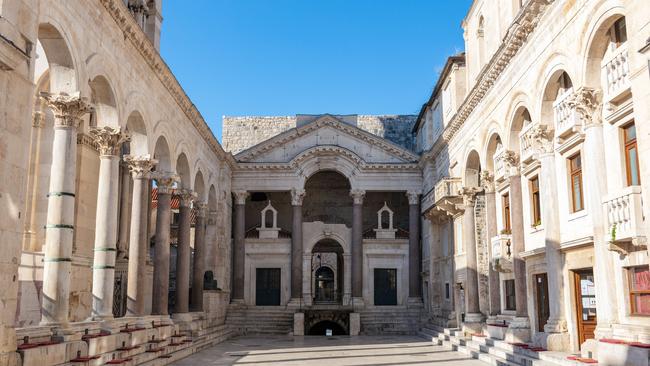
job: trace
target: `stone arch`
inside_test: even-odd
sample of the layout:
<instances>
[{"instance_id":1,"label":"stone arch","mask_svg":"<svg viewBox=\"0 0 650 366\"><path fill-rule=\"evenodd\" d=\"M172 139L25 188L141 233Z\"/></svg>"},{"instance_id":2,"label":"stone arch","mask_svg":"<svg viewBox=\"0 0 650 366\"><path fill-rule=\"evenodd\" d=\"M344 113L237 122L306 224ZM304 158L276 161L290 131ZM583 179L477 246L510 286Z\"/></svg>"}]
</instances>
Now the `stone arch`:
<instances>
[{"instance_id":1,"label":"stone arch","mask_svg":"<svg viewBox=\"0 0 650 366\"><path fill-rule=\"evenodd\" d=\"M149 153L148 138L146 124L142 115L139 111L135 110L129 114L126 123L126 129L130 136L129 149L129 153L135 155L143 155Z\"/></svg>"},{"instance_id":2,"label":"stone arch","mask_svg":"<svg viewBox=\"0 0 650 366\"><path fill-rule=\"evenodd\" d=\"M607 51L609 44L609 39L607 33L612 25L618 20L625 17L625 7L618 5L612 5L607 3L596 8L593 13L595 15L589 18L593 20L587 25L582 34L587 37L582 43L584 48L582 54L584 54L583 77L582 85L588 87L599 89L602 87L601 63Z\"/></svg>"},{"instance_id":3,"label":"stone arch","mask_svg":"<svg viewBox=\"0 0 650 366\"><path fill-rule=\"evenodd\" d=\"M480 178L481 166L480 155L475 149L471 149L466 156L465 160L465 164L463 174L463 181L465 187L480 187Z\"/></svg>"},{"instance_id":4,"label":"stone arch","mask_svg":"<svg viewBox=\"0 0 650 366\"><path fill-rule=\"evenodd\" d=\"M161 135L157 138L156 143L154 149L154 157L158 162L156 166L155 170L161 172L171 172L172 170L171 154L170 153L169 146L165 137Z\"/></svg>"},{"instance_id":5,"label":"stone arch","mask_svg":"<svg viewBox=\"0 0 650 366\"><path fill-rule=\"evenodd\" d=\"M536 112L534 115L534 120L538 121L542 124L552 126L553 124L553 117L551 113L550 117L547 113L548 106L546 104L548 101L544 94L547 90L550 83L558 81L559 75L565 72L574 86L576 82L578 73L572 63L565 54L559 53L555 53L549 57L542 67L542 77L539 78L535 87L536 92L535 95L542 95L541 99L535 101Z\"/></svg>"},{"instance_id":6,"label":"stone arch","mask_svg":"<svg viewBox=\"0 0 650 366\"><path fill-rule=\"evenodd\" d=\"M553 129L555 117L554 112L555 104L560 102L560 100L567 97L573 90L573 80L567 72L562 68L557 67L547 78L545 86L540 93L541 97L539 110L540 112L540 116L539 120L541 124L546 125Z\"/></svg>"},{"instance_id":7,"label":"stone arch","mask_svg":"<svg viewBox=\"0 0 650 366\"><path fill-rule=\"evenodd\" d=\"M532 105L530 97L525 93L520 91L516 93L512 99L510 106L506 115L506 125L501 136L503 140L504 148L515 151L519 151L519 133L524 125L517 125L517 116L524 109L528 110L528 113L532 115L529 107Z\"/></svg>"},{"instance_id":8,"label":"stone arch","mask_svg":"<svg viewBox=\"0 0 650 366\"><path fill-rule=\"evenodd\" d=\"M197 170L194 180L194 192L196 192L197 196L197 200L200 202L205 202L207 198L207 193L205 189L205 184L203 175L201 171Z\"/></svg>"},{"instance_id":9,"label":"stone arch","mask_svg":"<svg viewBox=\"0 0 650 366\"><path fill-rule=\"evenodd\" d=\"M327 234L323 233L319 233L305 241L306 244L303 249L305 253L312 253L316 245L320 242L329 240L334 241L341 247L344 253L351 253L351 243L348 242L343 234L333 231Z\"/></svg>"},{"instance_id":10,"label":"stone arch","mask_svg":"<svg viewBox=\"0 0 650 366\"><path fill-rule=\"evenodd\" d=\"M49 20L47 23L40 23L38 30L38 38L36 48L36 59L35 82L47 71L49 74L49 83L48 88L50 92L55 93L61 92L72 93L79 91L79 87L78 83L79 77L74 58L71 49L69 39L61 31L61 27L55 24Z\"/></svg>"},{"instance_id":11,"label":"stone arch","mask_svg":"<svg viewBox=\"0 0 650 366\"><path fill-rule=\"evenodd\" d=\"M180 181L179 187L186 189L192 189L192 178L189 164L188 159L185 153L181 152L178 156L176 160L175 170L179 177Z\"/></svg>"},{"instance_id":12,"label":"stone arch","mask_svg":"<svg viewBox=\"0 0 650 366\"><path fill-rule=\"evenodd\" d=\"M359 170L359 167L365 164L364 160L352 151L341 147L323 146L317 146L306 150L294 158L290 163L293 166L301 173L299 178L301 187L304 188L307 180L320 171L335 171L347 178L352 188L356 188L356 176Z\"/></svg>"},{"instance_id":13,"label":"stone arch","mask_svg":"<svg viewBox=\"0 0 650 366\"><path fill-rule=\"evenodd\" d=\"M104 127L102 126L119 127L120 125L120 121L116 98L113 88L106 77L102 75L99 75L89 81L89 86L91 94L91 101L94 106L94 111L91 115L91 120L90 125Z\"/></svg>"},{"instance_id":14,"label":"stone arch","mask_svg":"<svg viewBox=\"0 0 650 366\"><path fill-rule=\"evenodd\" d=\"M503 141L499 132L494 130L488 134L488 138L486 142L484 152L485 160L484 165L487 170L494 172L494 156L497 150L503 146Z\"/></svg>"}]
</instances>

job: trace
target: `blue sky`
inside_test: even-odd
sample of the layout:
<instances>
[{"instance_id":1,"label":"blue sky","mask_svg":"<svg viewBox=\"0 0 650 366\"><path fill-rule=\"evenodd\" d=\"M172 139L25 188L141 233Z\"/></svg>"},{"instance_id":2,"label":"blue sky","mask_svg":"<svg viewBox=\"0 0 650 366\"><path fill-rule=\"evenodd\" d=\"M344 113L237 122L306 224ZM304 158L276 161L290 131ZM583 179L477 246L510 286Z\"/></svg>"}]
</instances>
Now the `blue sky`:
<instances>
[{"instance_id":1,"label":"blue sky","mask_svg":"<svg viewBox=\"0 0 650 366\"><path fill-rule=\"evenodd\" d=\"M198 0L192 1L168 0L163 2L163 27L161 53L220 141L222 115L292 115L301 113L366 114L416 114L427 99L447 56L463 50L461 23L472 0Z\"/></svg>"}]
</instances>

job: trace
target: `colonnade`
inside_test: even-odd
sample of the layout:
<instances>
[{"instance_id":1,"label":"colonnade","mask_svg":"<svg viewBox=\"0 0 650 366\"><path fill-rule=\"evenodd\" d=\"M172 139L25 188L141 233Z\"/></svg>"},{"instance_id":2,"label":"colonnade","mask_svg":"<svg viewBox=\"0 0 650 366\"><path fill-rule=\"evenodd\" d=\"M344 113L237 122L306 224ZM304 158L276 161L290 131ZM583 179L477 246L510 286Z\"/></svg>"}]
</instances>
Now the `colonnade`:
<instances>
[{"instance_id":1,"label":"colonnade","mask_svg":"<svg viewBox=\"0 0 650 366\"><path fill-rule=\"evenodd\" d=\"M118 204L124 212L129 205L127 200L119 198L119 182L123 184L122 195L131 193L130 231L128 235L128 265L127 316L140 317L146 315L146 273L148 253L148 231L150 189L153 178L156 182L158 194L152 309L152 315L168 315L169 268L171 209L172 193L181 197L178 249L175 314L202 310L205 243L207 205L197 200L196 193L186 189L174 189L179 177L175 173L152 171L158 162L149 155L124 156L123 160L132 177L132 188L128 176L120 176L119 166L121 145L129 140L128 134L118 127L91 128L90 134L99 150L99 172L92 281L92 320L105 320L113 318L114 273L117 254L126 255L127 230L118 231L118 225L125 229L127 215L118 216ZM78 95L44 93L43 98L54 114L54 135L50 183L48 198L43 284L42 324L65 327L68 323L69 305L74 235L77 131L84 115L92 111L94 107ZM191 211L194 207L196 211L195 238L195 265L190 269L190 239ZM192 283L193 293L190 306L190 279Z\"/></svg>"}]
</instances>

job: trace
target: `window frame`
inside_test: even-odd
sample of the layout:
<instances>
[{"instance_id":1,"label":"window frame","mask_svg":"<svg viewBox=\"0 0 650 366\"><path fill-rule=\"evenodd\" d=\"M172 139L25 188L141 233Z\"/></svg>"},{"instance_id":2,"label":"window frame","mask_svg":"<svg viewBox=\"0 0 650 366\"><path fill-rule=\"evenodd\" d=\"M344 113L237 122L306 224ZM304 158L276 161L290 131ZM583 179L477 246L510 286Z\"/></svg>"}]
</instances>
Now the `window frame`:
<instances>
[{"instance_id":1,"label":"window frame","mask_svg":"<svg viewBox=\"0 0 650 366\"><path fill-rule=\"evenodd\" d=\"M569 176L569 186L571 198L571 207L572 213L583 211L585 209L584 202L584 192L583 181L582 168L581 153L578 152L572 156L567 159L568 168ZM576 204L576 193L574 185L574 178L577 177L579 182L579 196L580 200L579 204L579 210ZM574 169L574 165L573 163L577 158L579 162L579 167Z\"/></svg>"},{"instance_id":2,"label":"window frame","mask_svg":"<svg viewBox=\"0 0 650 366\"><path fill-rule=\"evenodd\" d=\"M623 135L623 150L625 159L626 179L627 186L632 186L641 185L641 178L639 168L639 157L637 141L636 132L636 127L634 121L622 127ZM634 164L636 169L637 175L638 184L632 184L632 176L631 171L632 163L629 152L633 149L637 152L636 153ZM629 128L634 128L635 132L635 137L628 142L627 140Z\"/></svg>"},{"instance_id":3,"label":"window frame","mask_svg":"<svg viewBox=\"0 0 650 366\"><path fill-rule=\"evenodd\" d=\"M505 230L509 232L511 232L511 221L510 200L510 196L509 192L506 192L506 193L502 195L502 202L503 230Z\"/></svg>"},{"instance_id":4,"label":"window frame","mask_svg":"<svg viewBox=\"0 0 650 366\"><path fill-rule=\"evenodd\" d=\"M536 227L542 224L541 209L541 201L539 185L539 176L535 176L529 180L530 197L531 207L531 226ZM537 186L535 188L535 181Z\"/></svg>"},{"instance_id":5,"label":"window frame","mask_svg":"<svg viewBox=\"0 0 650 366\"><path fill-rule=\"evenodd\" d=\"M628 284L627 285L629 295L630 315L635 316L650 317L650 313L645 314L636 312L635 296L642 295L650 295L650 290L634 290L633 287L634 280L633 278L634 270L638 268L642 268L649 267L648 265L637 265L637 266L626 267Z\"/></svg>"},{"instance_id":6,"label":"window frame","mask_svg":"<svg viewBox=\"0 0 650 366\"><path fill-rule=\"evenodd\" d=\"M504 311L516 311L516 288L515 279L507 279L503 281L504 283ZM509 295L509 289L513 291ZM509 282L512 285L509 288Z\"/></svg>"}]
</instances>

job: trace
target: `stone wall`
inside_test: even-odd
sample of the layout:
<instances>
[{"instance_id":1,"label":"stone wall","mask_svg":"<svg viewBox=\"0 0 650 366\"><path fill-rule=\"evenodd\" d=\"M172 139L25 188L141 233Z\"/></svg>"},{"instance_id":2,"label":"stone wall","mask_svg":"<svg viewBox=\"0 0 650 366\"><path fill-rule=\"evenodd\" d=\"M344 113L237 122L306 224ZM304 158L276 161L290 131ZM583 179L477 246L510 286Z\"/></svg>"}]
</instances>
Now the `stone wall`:
<instances>
[{"instance_id":1,"label":"stone wall","mask_svg":"<svg viewBox=\"0 0 650 366\"><path fill-rule=\"evenodd\" d=\"M299 120L304 120L303 115L297 116L259 116L223 117L223 135L222 142L225 150L236 154L290 129L295 128ZM360 128L373 134L379 136L414 152L415 146L415 138L412 132L417 116L411 115L386 115L382 116L360 115L340 116L346 123L355 124Z\"/></svg>"}]
</instances>

